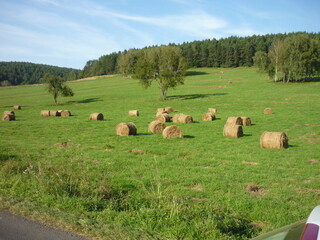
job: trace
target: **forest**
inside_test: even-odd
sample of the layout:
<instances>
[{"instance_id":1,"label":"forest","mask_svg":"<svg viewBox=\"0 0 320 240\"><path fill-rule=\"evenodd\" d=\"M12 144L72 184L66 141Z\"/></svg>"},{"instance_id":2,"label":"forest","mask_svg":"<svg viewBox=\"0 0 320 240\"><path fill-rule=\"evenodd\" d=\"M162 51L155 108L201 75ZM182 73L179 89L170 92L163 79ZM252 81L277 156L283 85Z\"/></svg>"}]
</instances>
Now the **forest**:
<instances>
[{"instance_id":1,"label":"forest","mask_svg":"<svg viewBox=\"0 0 320 240\"><path fill-rule=\"evenodd\" d=\"M168 46L175 46L181 48L181 53L185 60L187 68L208 67L250 67L255 64L260 70L269 74L270 78L286 81L292 81L296 77L304 79L320 72L320 33L294 32L296 33L289 33L258 35L243 37L232 36L227 38L215 39L208 39L200 41L186 42L179 44L170 43ZM46 65L20 62L0 62L0 86L39 83L40 79L48 72L55 75L63 78L68 81L80 78L111 74L120 73L119 65L121 65L119 60L125 55L134 54L140 50L157 47L159 46L150 46L142 49L132 49L116 52L101 56L99 59L87 61L83 69L79 70L67 68L63 68ZM276 41L283 47L277 52L275 46ZM280 65L274 63L275 58L283 61ZM298 61L300 56L304 62L303 66ZM294 73L293 69L299 68L300 73ZM307 73L303 73L304 65L307 69ZM294 40L302 41L297 45ZM307 42L302 40L307 38ZM285 61L283 59L290 59Z\"/></svg>"},{"instance_id":2,"label":"forest","mask_svg":"<svg viewBox=\"0 0 320 240\"><path fill-rule=\"evenodd\" d=\"M81 71L76 69L53 66L48 65L31 63L25 62L0 62L0 86L5 86L25 84L34 84L39 83L41 78L46 74L44 73L50 73L57 76L61 77L67 80L73 80L79 78Z\"/></svg>"}]
</instances>

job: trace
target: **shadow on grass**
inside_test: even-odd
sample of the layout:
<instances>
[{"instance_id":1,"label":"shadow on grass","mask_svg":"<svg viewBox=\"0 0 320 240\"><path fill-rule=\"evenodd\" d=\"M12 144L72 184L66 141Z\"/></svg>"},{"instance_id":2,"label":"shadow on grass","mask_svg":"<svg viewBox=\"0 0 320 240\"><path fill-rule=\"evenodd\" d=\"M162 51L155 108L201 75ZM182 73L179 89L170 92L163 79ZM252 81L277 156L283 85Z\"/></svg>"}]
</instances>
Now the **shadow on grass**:
<instances>
[{"instance_id":1,"label":"shadow on grass","mask_svg":"<svg viewBox=\"0 0 320 240\"><path fill-rule=\"evenodd\" d=\"M9 160L13 158L16 158L16 156L14 155L4 153L0 153L0 162Z\"/></svg>"},{"instance_id":2,"label":"shadow on grass","mask_svg":"<svg viewBox=\"0 0 320 240\"><path fill-rule=\"evenodd\" d=\"M311 78L304 81L301 81L301 83L306 82L320 82L320 77L313 77L315 78Z\"/></svg>"},{"instance_id":3,"label":"shadow on grass","mask_svg":"<svg viewBox=\"0 0 320 240\"><path fill-rule=\"evenodd\" d=\"M69 101L64 104L60 104L62 105L76 103L91 103L93 102L104 101L99 98L87 98L89 99L85 99L76 101Z\"/></svg>"},{"instance_id":4,"label":"shadow on grass","mask_svg":"<svg viewBox=\"0 0 320 240\"><path fill-rule=\"evenodd\" d=\"M184 135L183 138L186 138L191 139L196 137L194 136L188 135Z\"/></svg>"},{"instance_id":5,"label":"shadow on grass","mask_svg":"<svg viewBox=\"0 0 320 240\"><path fill-rule=\"evenodd\" d=\"M212 96L227 95L227 93L211 93L213 94L209 93L211 94L193 94L181 95L177 95L169 96L168 95L167 100L189 100L203 98L207 97Z\"/></svg>"},{"instance_id":6,"label":"shadow on grass","mask_svg":"<svg viewBox=\"0 0 320 240\"><path fill-rule=\"evenodd\" d=\"M289 148L297 148L299 146L297 145L293 145L289 144L288 147Z\"/></svg>"},{"instance_id":7,"label":"shadow on grass","mask_svg":"<svg viewBox=\"0 0 320 240\"><path fill-rule=\"evenodd\" d=\"M207 72L195 71L187 71L186 76L192 76L203 75L207 75L208 73Z\"/></svg>"},{"instance_id":8,"label":"shadow on grass","mask_svg":"<svg viewBox=\"0 0 320 240\"><path fill-rule=\"evenodd\" d=\"M248 137L252 136L252 134L243 134L244 137Z\"/></svg>"}]
</instances>

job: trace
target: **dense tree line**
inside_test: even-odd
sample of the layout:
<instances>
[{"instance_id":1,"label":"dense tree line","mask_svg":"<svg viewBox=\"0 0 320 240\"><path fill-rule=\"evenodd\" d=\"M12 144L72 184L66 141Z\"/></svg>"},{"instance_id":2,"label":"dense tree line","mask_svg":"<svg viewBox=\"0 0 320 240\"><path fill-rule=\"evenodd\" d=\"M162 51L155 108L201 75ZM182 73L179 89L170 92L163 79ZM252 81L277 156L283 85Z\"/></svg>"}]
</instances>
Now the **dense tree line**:
<instances>
[{"instance_id":1,"label":"dense tree line","mask_svg":"<svg viewBox=\"0 0 320 240\"><path fill-rule=\"evenodd\" d=\"M181 48L183 57L184 57L188 68L193 67L229 67L252 66L254 65L253 58L256 52L261 51L267 53L276 39L283 40L288 37L301 34L302 33L290 33L286 34L280 34L256 35L245 37L239 37L233 36L226 38L218 39L209 39L201 41L186 42L178 45L174 44L168 44L171 46L177 46ZM84 77L107 74L117 73L120 70L116 67L119 66L119 57L124 53L132 53L138 49L132 49L121 52L114 53L100 57L98 60L88 61L82 73ZM320 33L304 33L312 39L320 39Z\"/></svg>"},{"instance_id":2,"label":"dense tree line","mask_svg":"<svg viewBox=\"0 0 320 240\"><path fill-rule=\"evenodd\" d=\"M268 52L262 51L257 51L253 59L256 66L262 71L268 73L270 78L272 78L275 82L280 81L286 82L295 81L304 81L320 75L320 38L311 38L311 36L307 34L299 34L290 36L282 40L277 38L272 44Z\"/></svg>"},{"instance_id":3,"label":"dense tree line","mask_svg":"<svg viewBox=\"0 0 320 240\"><path fill-rule=\"evenodd\" d=\"M37 64L25 62L0 62L0 86L16 85L23 84L32 84L39 83L41 78L46 74L44 73L50 73L56 76L62 77L67 80L72 80L77 79L80 75L81 71L76 69L66 68L59 67L41 64Z\"/></svg>"}]
</instances>

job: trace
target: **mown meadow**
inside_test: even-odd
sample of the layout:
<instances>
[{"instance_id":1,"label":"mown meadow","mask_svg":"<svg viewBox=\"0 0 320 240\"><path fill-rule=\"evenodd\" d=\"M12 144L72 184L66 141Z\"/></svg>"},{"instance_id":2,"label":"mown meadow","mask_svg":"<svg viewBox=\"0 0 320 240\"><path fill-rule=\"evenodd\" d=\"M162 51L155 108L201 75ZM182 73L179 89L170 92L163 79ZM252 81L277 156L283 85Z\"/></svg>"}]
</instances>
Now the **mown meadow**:
<instances>
[{"instance_id":1,"label":"mown meadow","mask_svg":"<svg viewBox=\"0 0 320 240\"><path fill-rule=\"evenodd\" d=\"M202 68L189 70L184 85L168 91L168 101L161 100L161 92L155 85L145 90L133 79L117 76L68 83L75 93L75 97L58 99L59 105L54 107L52 97L45 90L44 85L36 85L0 88L0 111L11 110L13 105L21 105L22 109L16 112L16 121L0 121L0 208L55 226L71 230L86 236L107 239L248 239L271 230L306 218L314 207L320 203L320 147L320 81L301 83L274 83L262 74L258 74L255 68L235 68L231 69ZM157 108L171 106L176 112L191 115L195 122L188 124L174 124L181 127L184 135L183 139L165 139L159 134L148 134L148 124L154 120ZM289 139L289 149L262 149L259 142L262 131L281 131L286 133ZM223 137L222 133L224 124L229 116L247 116L251 118L253 126L243 126L244 136L240 138ZM119 122L135 122L139 135L124 137L116 136L115 127ZM66 109L72 112L72 117L40 117L40 110L52 110ZM218 108L217 119L211 122L202 122L202 115L210 108ZM94 112L104 113L105 121L89 121L89 115ZM128 110L139 109L140 117L128 117ZM273 114L265 115L262 110L267 107L273 108ZM247 191L248 183L257 186L256 191ZM66 146L60 146L61 142L66 142Z\"/></svg>"}]
</instances>

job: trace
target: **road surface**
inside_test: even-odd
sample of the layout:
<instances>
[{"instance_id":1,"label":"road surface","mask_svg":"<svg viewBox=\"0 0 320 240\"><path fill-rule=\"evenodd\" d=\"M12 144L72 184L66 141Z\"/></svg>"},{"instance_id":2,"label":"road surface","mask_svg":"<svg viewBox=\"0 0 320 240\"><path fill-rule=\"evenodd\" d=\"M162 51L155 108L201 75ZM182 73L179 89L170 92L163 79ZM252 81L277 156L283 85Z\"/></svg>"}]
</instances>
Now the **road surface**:
<instances>
[{"instance_id":1,"label":"road surface","mask_svg":"<svg viewBox=\"0 0 320 240\"><path fill-rule=\"evenodd\" d=\"M0 210L0 240L87 240L87 238L82 237L66 231L46 226L46 225L27 219L23 217L17 216L7 212Z\"/></svg>"}]
</instances>

